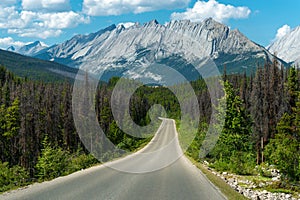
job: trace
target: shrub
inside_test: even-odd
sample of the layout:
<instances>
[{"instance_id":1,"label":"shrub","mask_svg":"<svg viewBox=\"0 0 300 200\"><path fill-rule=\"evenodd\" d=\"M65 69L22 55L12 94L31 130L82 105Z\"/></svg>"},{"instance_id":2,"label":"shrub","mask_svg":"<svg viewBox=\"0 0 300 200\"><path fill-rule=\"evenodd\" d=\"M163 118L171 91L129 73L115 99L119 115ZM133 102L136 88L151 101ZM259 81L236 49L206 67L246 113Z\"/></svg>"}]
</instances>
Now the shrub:
<instances>
[{"instance_id":1,"label":"shrub","mask_svg":"<svg viewBox=\"0 0 300 200\"><path fill-rule=\"evenodd\" d=\"M43 144L44 148L42 149L41 156L39 156L37 164L36 163L37 177L41 180L47 180L55 178L65 174L68 165L68 161L67 159L69 155L69 153L63 150L59 147L53 148L47 141L47 137L43 140Z\"/></svg>"},{"instance_id":2,"label":"shrub","mask_svg":"<svg viewBox=\"0 0 300 200\"><path fill-rule=\"evenodd\" d=\"M0 192L3 192L17 187L24 186L28 184L29 177L29 173L23 168L19 166L17 166L9 167L9 164L6 162L2 163L0 160Z\"/></svg>"}]
</instances>

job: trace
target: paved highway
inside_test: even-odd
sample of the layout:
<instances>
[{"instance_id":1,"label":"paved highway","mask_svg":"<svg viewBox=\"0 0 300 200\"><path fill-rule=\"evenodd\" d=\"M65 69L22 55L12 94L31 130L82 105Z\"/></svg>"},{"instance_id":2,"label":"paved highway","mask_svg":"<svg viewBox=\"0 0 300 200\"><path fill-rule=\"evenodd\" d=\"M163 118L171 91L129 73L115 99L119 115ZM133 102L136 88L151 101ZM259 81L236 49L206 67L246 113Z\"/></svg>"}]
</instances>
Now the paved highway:
<instances>
[{"instance_id":1,"label":"paved highway","mask_svg":"<svg viewBox=\"0 0 300 200\"><path fill-rule=\"evenodd\" d=\"M213 200L226 199L216 187L210 183L204 175L183 155L179 145L174 120L164 119L158 132L149 144L142 150L134 154L119 160L100 166L81 171L65 177L58 178L52 181L33 185L25 189L14 191L0 196L2 200L20 199L25 200L66 200L138 200Z\"/></svg>"}]
</instances>

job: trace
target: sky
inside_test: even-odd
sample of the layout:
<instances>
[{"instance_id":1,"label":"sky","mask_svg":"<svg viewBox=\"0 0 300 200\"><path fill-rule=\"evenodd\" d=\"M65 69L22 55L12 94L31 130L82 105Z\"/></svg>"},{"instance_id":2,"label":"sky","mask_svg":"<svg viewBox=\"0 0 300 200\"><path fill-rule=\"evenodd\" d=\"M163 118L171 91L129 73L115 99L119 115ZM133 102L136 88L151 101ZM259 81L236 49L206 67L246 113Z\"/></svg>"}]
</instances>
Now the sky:
<instances>
[{"instance_id":1,"label":"sky","mask_svg":"<svg viewBox=\"0 0 300 200\"><path fill-rule=\"evenodd\" d=\"M98 31L113 24L123 23L129 25L135 22L144 23L156 19L159 23L164 24L172 20L177 20L186 19L195 22L200 22L204 19L210 17L228 26L232 29L238 29L251 40L261 45L266 46L288 33L297 26L300 26L300 0L0 0L0 48L6 49L10 46L19 47L38 40L49 46L61 43L77 34L86 34Z\"/></svg>"}]
</instances>

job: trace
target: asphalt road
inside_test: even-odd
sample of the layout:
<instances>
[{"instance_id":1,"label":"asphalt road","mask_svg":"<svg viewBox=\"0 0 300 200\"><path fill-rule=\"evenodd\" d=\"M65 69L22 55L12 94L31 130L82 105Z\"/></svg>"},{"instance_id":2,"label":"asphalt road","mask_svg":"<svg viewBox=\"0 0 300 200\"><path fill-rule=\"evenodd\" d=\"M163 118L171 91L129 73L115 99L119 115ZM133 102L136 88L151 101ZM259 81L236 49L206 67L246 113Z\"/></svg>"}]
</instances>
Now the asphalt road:
<instances>
[{"instance_id":1,"label":"asphalt road","mask_svg":"<svg viewBox=\"0 0 300 200\"><path fill-rule=\"evenodd\" d=\"M11 199L34 200L56 200L60 199L67 200L155 200L211 200L226 199L216 187L210 183L204 175L184 156L182 156L182 152L178 142L177 132L173 120L164 119L160 128L156 135L146 147L140 151L134 154L124 158L107 164L78 172L68 176L59 178L51 181L33 185L25 189L14 191L0 196L1 200Z\"/></svg>"}]
</instances>

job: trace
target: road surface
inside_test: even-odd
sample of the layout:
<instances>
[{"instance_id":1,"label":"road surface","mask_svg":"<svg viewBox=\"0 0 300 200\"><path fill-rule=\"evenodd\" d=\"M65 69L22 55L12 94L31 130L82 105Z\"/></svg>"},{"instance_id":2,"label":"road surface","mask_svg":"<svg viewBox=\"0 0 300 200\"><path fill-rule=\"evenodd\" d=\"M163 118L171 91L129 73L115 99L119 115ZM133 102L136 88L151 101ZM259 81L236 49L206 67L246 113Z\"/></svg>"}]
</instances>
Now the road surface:
<instances>
[{"instance_id":1,"label":"road surface","mask_svg":"<svg viewBox=\"0 0 300 200\"><path fill-rule=\"evenodd\" d=\"M14 191L0 196L1 200L11 199L34 200L66 200L138 200L213 200L226 199L222 193L213 185L206 178L185 156L181 156L182 152L178 142L174 120L164 119L160 128L156 135L146 147L140 151L132 155L111 163L78 172L68 176L59 178L48 182L33 185L25 189Z\"/></svg>"}]
</instances>

